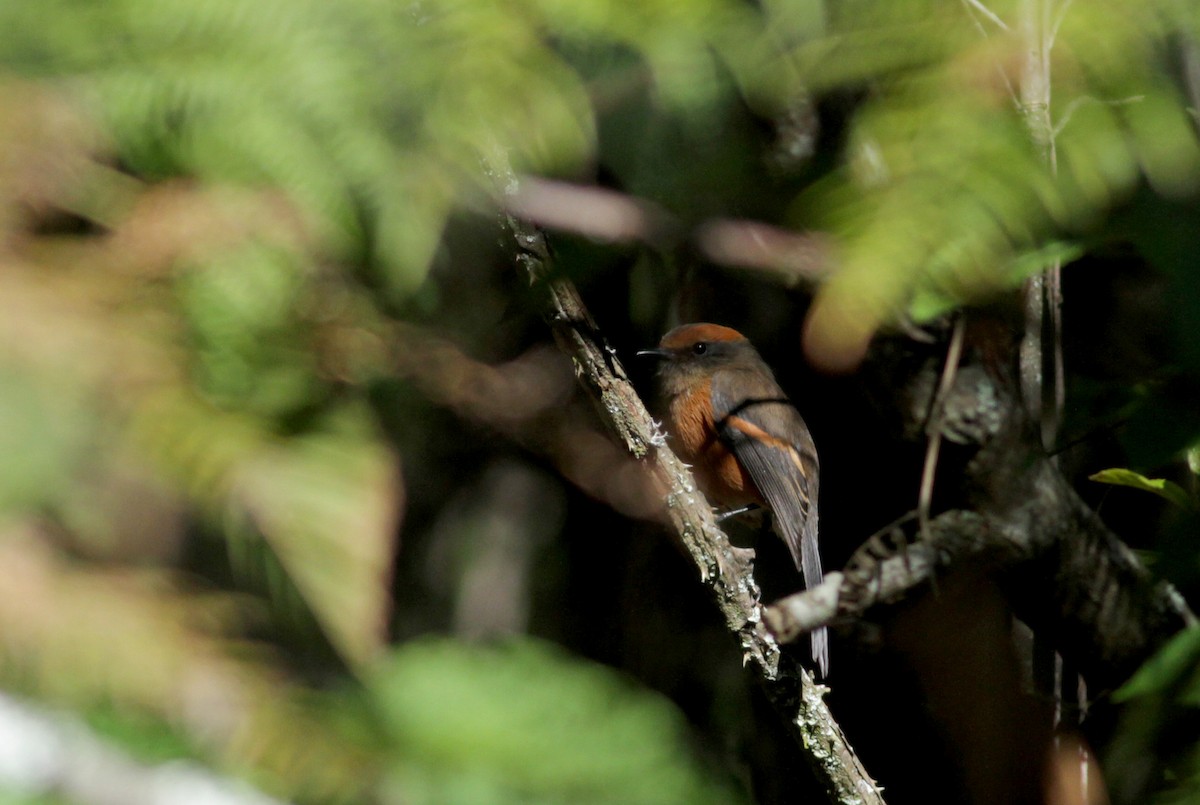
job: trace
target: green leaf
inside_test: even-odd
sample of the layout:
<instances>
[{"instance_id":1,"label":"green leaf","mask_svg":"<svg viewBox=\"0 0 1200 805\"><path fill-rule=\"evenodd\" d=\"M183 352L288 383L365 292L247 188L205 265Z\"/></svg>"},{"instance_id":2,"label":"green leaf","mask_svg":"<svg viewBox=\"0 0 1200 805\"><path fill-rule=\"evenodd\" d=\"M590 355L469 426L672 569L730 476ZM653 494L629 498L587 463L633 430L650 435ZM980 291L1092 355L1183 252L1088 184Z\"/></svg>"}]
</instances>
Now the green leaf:
<instances>
[{"instance_id":1,"label":"green leaf","mask_svg":"<svg viewBox=\"0 0 1200 805\"><path fill-rule=\"evenodd\" d=\"M1200 661L1200 627L1194 627L1185 630L1173 638L1143 665L1130 680L1113 694L1114 701L1125 702L1145 695L1162 691L1176 684L1187 674L1194 674ZM1200 705L1200 690L1194 685L1189 697L1191 705Z\"/></svg>"},{"instance_id":2,"label":"green leaf","mask_svg":"<svg viewBox=\"0 0 1200 805\"><path fill-rule=\"evenodd\" d=\"M1181 507L1190 509L1195 507L1196 503L1186 490L1173 482L1165 479L1151 479L1131 470L1120 468L1112 468L1090 475L1089 479L1097 482L1140 489L1157 495Z\"/></svg>"}]
</instances>

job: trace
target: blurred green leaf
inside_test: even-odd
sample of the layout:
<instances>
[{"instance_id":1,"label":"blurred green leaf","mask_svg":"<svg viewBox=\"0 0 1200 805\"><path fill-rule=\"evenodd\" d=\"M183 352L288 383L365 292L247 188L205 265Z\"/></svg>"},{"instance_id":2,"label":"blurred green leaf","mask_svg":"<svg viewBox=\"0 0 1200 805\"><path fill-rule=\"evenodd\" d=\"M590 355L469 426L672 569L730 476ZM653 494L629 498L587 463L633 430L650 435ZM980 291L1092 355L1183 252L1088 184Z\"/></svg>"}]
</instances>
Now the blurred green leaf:
<instances>
[{"instance_id":1,"label":"blurred green leaf","mask_svg":"<svg viewBox=\"0 0 1200 805\"><path fill-rule=\"evenodd\" d=\"M1200 628L1191 627L1176 635L1161 648L1112 697L1121 704L1120 727L1109 745L1105 765L1106 775L1114 795L1128 801L1132 793L1145 790L1147 782L1156 790L1155 802L1189 803L1200 797L1200 750L1195 741L1196 730L1200 723Z\"/></svg>"},{"instance_id":2,"label":"blurred green leaf","mask_svg":"<svg viewBox=\"0 0 1200 805\"><path fill-rule=\"evenodd\" d=\"M1130 487L1153 493L1185 509L1195 508L1196 503L1188 492L1177 484L1165 479L1151 479L1131 470L1119 468L1113 468L1090 475L1090 480L1113 485Z\"/></svg>"},{"instance_id":3,"label":"blurred green leaf","mask_svg":"<svg viewBox=\"0 0 1200 805\"><path fill-rule=\"evenodd\" d=\"M72 801L62 797L49 794L36 794L10 790L0 787L0 805L72 805Z\"/></svg>"},{"instance_id":4,"label":"blurred green leaf","mask_svg":"<svg viewBox=\"0 0 1200 805\"><path fill-rule=\"evenodd\" d=\"M232 499L244 509L269 543L342 655L355 664L366 660L383 646L390 604L388 587L402 492L395 456L369 439L336 433L311 435L262 452L238 468L232 483Z\"/></svg>"},{"instance_id":5,"label":"blurred green leaf","mask_svg":"<svg viewBox=\"0 0 1200 805\"><path fill-rule=\"evenodd\" d=\"M87 434L79 419L78 405L71 400L71 389L51 391L56 384L49 379L33 377L30 373L0 364L0 455L0 514L45 505L68 483L71 473L79 462Z\"/></svg>"},{"instance_id":6,"label":"blurred green leaf","mask_svg":"<svg viewBox=\"0 0 1200 805\"><path fill-rule=\"evenodd\" d=\"M306 291L305 265L293 256L252 243L225 253L184 273L178 289L191 330L196 357L197 385L218 405L270 417L282 417L306 405L320 394L312 353L304 348L308 334L298 312Z\"/></svg>"},{"instance_id":7,"label":"blurred green leaf","mask_svg":"<svg viewBox=\"0 0 1200 805\"><path fill-rule=\"evenodd\" d=\"M181 758L197 758L203 755L190 740L167 722L154 717L147 713L114 706L111 702L100 702L94 706L86 709L83 714L88 726L100 736L127 751L131 757L146 763L162 763Z\"/></svg>"},{"instance_id":8,"label":"blurred green leaf","mask_svg":"<svg viewBox=\"0 0 1200 805\"><path fill-rule=\"evenodd\" d=\"M1131 679L1113 694L1114 700L1123 702L1178 686L1190 674L1193 678L1190 688L1184 692L1181 702L1194 706L1200 706L1200 628L1189 628L1175 636L1138 670Z\"/></svg>"},{"instance_id":9,"label":"blurred green leaf","mask_svg":"<svg viewBox=\"0 0 1200 805\"><path fill-rule=\"evenodd\" d=\"M741 800L727 783L704 769L688 745L684 721L669 703L603 667L576 659L549 645L530 640L513 641L498 647L476 646L441 640L426 640L404 646L376 670L368 684L397 739L404 762L396 773L408 803L465 801L487 803L645 803L651 805L730 803Z\"/></svg>"},{"instance_id":10,"label":"blurred green leaf","mask_svg":"<svg viewBox=\"0 0 1200 805\"><path fill-rule=\"evenodd\" d=\"M1020 252L1009 259L1001 281L994 288L970 287L971 283L962 283L950 288L931 285L918 287L909 305L909 316L916 322L930 321L955 309L962 303L964 297L973 294L987 295L988 291L994 292L1000 288L1019 284L1030 277L1047 270L1054 265L1064 265L1083 255L1083 248L1078 244L1061 241L1055 241L1040 247ZM956 260L956 255L947 252L936 256L930 263L933 269L940 260L948 264Z\"/></svg>"}]
</instances>

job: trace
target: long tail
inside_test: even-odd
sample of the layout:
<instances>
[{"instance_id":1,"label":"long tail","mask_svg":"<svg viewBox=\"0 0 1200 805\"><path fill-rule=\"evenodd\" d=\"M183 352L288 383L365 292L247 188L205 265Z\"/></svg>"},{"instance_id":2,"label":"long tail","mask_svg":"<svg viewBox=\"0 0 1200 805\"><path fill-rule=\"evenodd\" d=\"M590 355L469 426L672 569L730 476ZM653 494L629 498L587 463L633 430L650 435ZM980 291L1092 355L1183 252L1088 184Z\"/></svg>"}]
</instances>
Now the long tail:
<instances>
[{"instance_id":1,"label":"long tail","mask_svg":"<svg viewBox=\"0 0 1200 805\"><path fill-rule=\"evenodd\" d=\"M828 632L827 627L822 626L810 634L812 656L818 667L820 677L825 679L828 675L829 665L829 653Z\"/></svg>"},{"instance_id":2,"label":"long tail","mask_svg":"<svg viewBox=\"0 0 1200 805\"><path fill-rule=\"evenodd\" d=\"M806 523L801 538L801 555L800 568L805 584L805 589L812 589L823 580L823 574L817 539L817 520L815 511ZM829 650L828 629L824 626L810 633L812 656L818 667L820 677L824 678L828 676L829 666Z\"/></svg>"},{"instance_id":3,"label":"long tail","mask_svg":"<svg viewBox=\"0 0 1200 805\"><path fill-rule=\"evenodd\" d=\"M803 522L799 524L800 516L791 519L775 517L776 525L792 552L793 559L803 579L805 589L810 590L822 582L824 577L817 539L817 518L815 510L801 511ZM829 644L828 629L822 626L810 633L812 657L816 664L821 678L827 678L829 669Z\"/></svg>"}]
</instances>

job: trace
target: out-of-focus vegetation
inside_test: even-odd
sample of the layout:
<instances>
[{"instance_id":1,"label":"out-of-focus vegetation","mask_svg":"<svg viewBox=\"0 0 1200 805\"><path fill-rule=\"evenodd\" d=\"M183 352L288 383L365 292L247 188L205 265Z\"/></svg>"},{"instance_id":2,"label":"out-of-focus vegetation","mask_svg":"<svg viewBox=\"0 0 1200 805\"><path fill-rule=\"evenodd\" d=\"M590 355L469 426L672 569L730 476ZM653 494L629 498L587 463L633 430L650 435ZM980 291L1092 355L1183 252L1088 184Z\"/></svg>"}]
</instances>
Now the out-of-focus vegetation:
<instances>
[{"instance_id":1,"label":"out-of-focus vegetation","mask_svg":"<svg viewBox=\"0 0 1200 805\"><path fill-rule=\"evenodd\" d=\"M996 2L737 0L341 0L40 0L0 4L0 630L0 688L77 711L111 740L151 756L165 746L297 801L658 803L737 802L750 796L713 740L697 740L676 708L618 674L530 639L533 633L614 662L601 623L569 605L619 594L622 571L601 550L626 523L599 510L648 518L655 503L573 394L570 374L544 345L534 302L505 262L494 208L516 172L605 184L654 203L685 227L740 217L828 235L828 272L806 320L807 356L826 367L852 365L879 327L997 296L1048 265L1130 247L1169 283L1167 371L1086 380L1097 410L1130 417L1130 459L1146 472L1200 438L1190 383L1200 376L1197 214L1196 43L1200 12L1192 2ZM676 301L675 255L609 250L567 236L558 262L596 294L600 317L621 346L651 344ZM725 299L729 314L783 330L795 310L761 289ZM1199 577L1193 518L1163 526L1181 585ZM1025 99L1033 7L1050 66L1046 108ZM744 719L727 678L690 698L710 702L705 727ZM648 646L634 662L661 689L671 646ZM465 642L503 634L497 648Z\"/></svg>"}]
</instances>

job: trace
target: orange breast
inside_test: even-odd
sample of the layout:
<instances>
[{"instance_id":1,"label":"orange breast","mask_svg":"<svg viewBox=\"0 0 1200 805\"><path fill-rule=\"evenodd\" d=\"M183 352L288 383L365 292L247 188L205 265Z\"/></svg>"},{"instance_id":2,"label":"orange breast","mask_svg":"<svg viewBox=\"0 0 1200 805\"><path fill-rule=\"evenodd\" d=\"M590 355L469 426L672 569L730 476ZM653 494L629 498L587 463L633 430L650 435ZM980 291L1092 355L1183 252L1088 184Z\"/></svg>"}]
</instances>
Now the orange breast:
<instances>
[{"instance_id":1,"label":"orange breast","mask_svg":"<svg viewBox=\"0 0 1200 805\"><path fill-rule=\"evenodd\" d=\"M762 496L735 456L718 438L712 414L709 384L705 383L672 399L667 425L673 440L673 447L682 460L689 464L701 490L713 503L722 506L737 506L752 503L763 504Z\"/></svg>"}]
</instances>

